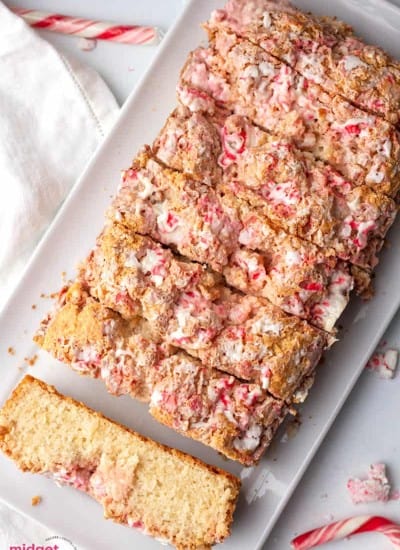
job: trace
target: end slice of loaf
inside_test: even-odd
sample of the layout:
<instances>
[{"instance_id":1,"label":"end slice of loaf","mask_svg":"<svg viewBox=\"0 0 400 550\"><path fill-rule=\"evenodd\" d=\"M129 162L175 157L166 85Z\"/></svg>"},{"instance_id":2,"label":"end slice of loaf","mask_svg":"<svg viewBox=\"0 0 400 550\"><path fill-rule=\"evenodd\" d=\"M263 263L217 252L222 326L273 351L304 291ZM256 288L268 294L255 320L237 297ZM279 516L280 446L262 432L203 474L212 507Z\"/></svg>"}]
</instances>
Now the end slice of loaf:
<instances>
[{"instance_id":1,"label":"end slice of loaf","mask_svg":"<svg viewBox=\"0 0 400 550\"><path fill-rule=\"evenodd\" d=\"M21 470L45 474L64 484L73 486L89 494L103 505L105 517L120 523L141 529L144 533L166 540L182 550L203 549L223 540L230 534L230 528L241 482L233 476L183 453L154 442L108 419L80 403L58 393L55 388L31 376L25 376L0 411L0 449L15 461Z\"/></svg>"}]
</instances>

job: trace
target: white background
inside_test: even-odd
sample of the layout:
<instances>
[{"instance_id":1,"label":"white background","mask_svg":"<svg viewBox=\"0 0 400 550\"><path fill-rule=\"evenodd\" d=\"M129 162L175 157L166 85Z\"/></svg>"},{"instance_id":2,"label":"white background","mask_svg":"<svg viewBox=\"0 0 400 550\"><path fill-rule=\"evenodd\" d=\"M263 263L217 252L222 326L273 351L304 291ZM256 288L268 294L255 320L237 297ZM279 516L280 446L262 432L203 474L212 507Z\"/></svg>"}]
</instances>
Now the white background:
<instances>
[{"instance_id":1,"label":"white background","mask_svg":"<svg viewBox=\"0 0 400 550\"><path fill-rule=\"evenodd\" d=\"M370 463L380 461L387 463L390 477L395 488L400 488L399 425L400 413L400 375L392 381L379 380L373 373L365 372L351 395L320 450L313 461L265 546L265 550L283 550L289 547L289 541L295 534L331 520L339 519L350 515L367 513L385 515L400 522L400 501L366 506L355 506L351 504L346 489L346 481L351 476L362 476L367 470ZM96 49L91 52L82 52L78 47L78 39L42 32L42 36L49 40L61 50L77 57L99 70L121 104L135 86L156 51L156 47L125 46L99 42ZM58 12L85 17L111 20L121 23L156 24L166 31L184 5L183 0L115 0L111 3L105 0L84 3L80 0L60 0L56 3ZM390 549L391 545L378 535L362 535L349 540L330 545L331 550L381 550ZM14 5L51 11L55 4L52 0L14 0ZM385 338L388 346L400 347L400 315L398 315ZM308 417L302 422L313 422ZM19 521L18 517L13 515L13 521ZM400 6L400 0L393 1ZM287 444L290 453L290 440ZM29 521L25 527L29 530Z\"/></svg>"}]
</instances>

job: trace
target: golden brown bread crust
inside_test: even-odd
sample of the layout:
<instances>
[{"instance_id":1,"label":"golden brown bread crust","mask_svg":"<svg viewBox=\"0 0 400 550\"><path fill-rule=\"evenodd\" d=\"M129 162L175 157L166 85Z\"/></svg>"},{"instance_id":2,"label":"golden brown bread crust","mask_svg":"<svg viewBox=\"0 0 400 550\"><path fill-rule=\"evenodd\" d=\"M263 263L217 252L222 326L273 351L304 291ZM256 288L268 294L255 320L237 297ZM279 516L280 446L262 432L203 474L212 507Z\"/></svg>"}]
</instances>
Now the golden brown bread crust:
<instances>
[{"instance_id":1,"label":"golden brown bread crust","mask_svg":"<svg viewBox=\"0 0 400 550\"><path fill-rule=\"evenodd\" d=\"M234 476L216 467L205 464L193 457L150 440L91 409L82 403L62 395L53 387L29 375L24 377L8 399L0 412L0 449L8 456L14 460L22 471L29 471L35 473L42 473L40 461L35 462L35 455L27 461L18 450L15 439L18 435L18 420L23 421L23 418L18 418L18 404L30 398L31 390L39 390L39 394L43 400L54 395L58 401L79 413L83 413L82 418L87 414L100 421L100 429L104 424L114 433L125 433L131 436L132 443L142 442L151 452L156 452L160 456L168 455L175 458L178 464L182 463L199 472L207 473L216 479L224 479L231 496L227 502L222 529L219 524L218 540L221 540L230 534L230 527L241 482ZM154 536L164 538L168 540L178 548L197 550L202 547L208 547L219 541L210 539L217 534L212 532L213 527L204 541L194 540L182 541L177 530L178 536L173 536L174 527L168 529L157 529L152 526L148 533ZM126 525L126 517L120 514L113 514L111 505L105 508L106 517ZM199 486L198 491L203 490Z\"/></svg>"}]
</instances>

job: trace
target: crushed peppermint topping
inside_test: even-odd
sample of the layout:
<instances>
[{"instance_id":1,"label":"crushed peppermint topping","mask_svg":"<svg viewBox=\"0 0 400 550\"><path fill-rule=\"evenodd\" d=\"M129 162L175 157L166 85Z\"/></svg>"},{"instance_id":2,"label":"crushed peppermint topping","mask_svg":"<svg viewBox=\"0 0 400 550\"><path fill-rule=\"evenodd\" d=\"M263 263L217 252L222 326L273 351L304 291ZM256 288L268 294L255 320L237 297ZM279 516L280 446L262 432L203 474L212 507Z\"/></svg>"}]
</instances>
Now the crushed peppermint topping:
<instances>
[{"instance_id":1,"label":"crushed peppermint topping","mask_svg":"<svg viewBox=\"0 0 400 550\"><path fill-rule=\"evenodd\" d=\"M265 61L263 62L258 65L259 70L263 76L270 76L274 74L275 70L274 66L271 64Z\"/></svg>"},{"instance_id":2,"label":"crushed peppermint topping","mask_svg":"<svg viewBox=\"0 0 400 550\"><path fill-rule=\"evenodd\" d=\"M376 228L376 223L374 220L359 222L353 218L353 216L349 215L344 219L343 224L340 230L340 235L344 237L350 237L355 231L355 236L353 236L352 241L356 248L361 250L365 248L368 244L369 234L372 230Z\"/></svg>"},{"instance_id":3,"label":"crushed peppermint topping","mask_svg":"<svg viewBox=\"0 0 400 550\"><path fill-rule=\"evenodd\" d=\"M130 250L126 255L125 260L125 264L124 262L125 267L130 268L136 268L136 269L140 268L140 263L134 251Z\"/></svg>"},{"instance_id":4,"label":"crushed peppermint topping","mask_svg":"<svg viewBox=\"0 0 400 550\"><path fill-rule=\"evenodd\" d=\"M223 168L230 166L237 159L238 155L241 155L245 151L247 135L244 129L239 132L232 133L227 130L225 125L222 130L222 142L223 152L220 156L218 160L219 165Z\"/></svg>"},{"instance_id":5,"label":"crushed peppermint topping","mask_svg":"<svg viewBox=\"0 0 400 550\"><path fill-rule=\"evenodd\" d=\"M363 62L360 58L354 55L348 55L343 59L344 67L346 71L350 71L358 67L365 67L368 65L367 64Z\"/></svg>"},{"instance_id":6,"label":"crushed peppermint topping","mask_svg":"<svg viewBox=\"0 0 400 550\"><path fill-rule=\"evenodd\" d=\"M277 183L273 184L275 185L267 184L263 186L263 195L266 200L270 201L276 205L282 204L286 206L292 206L297 204L300 200L300 195L298 190L293 182L289 181L287 182Z\"/></svg>"},{"instance_id":7,"label":"crushed peppermint topping","mask_svg":"<svg viewBox=\"0 0 400 550\"><path fill-rule=\"evenodd\" d=\"M390 158L391 153L392 149L392 142L388 139L384 142L383 147L383 151L386 157L389 158Z\"/></svg>"},{"instance_id":8,"label":"crushed peppermint topping","mask_svg":"<svg viewBox=\"0 0 400 550\"><path fill-rule=\"evenodd\" d=\"M151 397L150 402L151 406L155 406L160 405L163 401L163 396L161 392L159 390L156 389L151 393Z\"/></svg>"},{"instance_id":9,"label":"crushed peppermint topping","mask_svg":"<svg viewBox=\"0 0 400 550\"><path fill-rule=\"evenodd\" d=\"M145 256L142 259L140 263L142 269L144 273L149 273L153 282L157 286L161 286L167 274L165 264L166 264L166 260L162 250L160 249L156 250L148 249Z\"/></svg>"},{"instance_id":10,"label":"crushed peppermint topping","mask_svg":"<svg viewBox=\"0 0 400 550\"><path fill-rule=\"evenodd\" d=\"M261 378L262 389L267 390L269 386L271 377L272 376L272 372L270 368L263 366L261 370L261 375L260 380Z\"/></svg>"},{"instance_id":11,"label":"crushed peppermint topping","mask_svg":"<svg viewBox=\"0 0 400 550\"><path fill-rule=\"evenodd\" d=\"M129 527L135 528L143 532L144 534L145 529L144 524L142 521L138 520L134 520L133 518L129 517L127 517L126 522Z\"/></svg>"},{"instance_id":12,"label":"crushed peppermint topping","mask_svg":"<svg viewBox=\"0 0 400 550\"><path fill-rule=\"evenodd\" d=\"M138 192L138 197L144 200L148 198L155 192L156 188L152 183L149 177L147 177L142 171L137 174L139 180L141 184L142 189Z\"/></svg>"},{"instance_id":13,"label":"crushed peppermint topping","mask_svg":"<svg viewBox=\"0 0 400 550\"><path fill-rule=\"evenodd\" d=\"M267 315L263 315L263 316L257 319L252 321L251 328L251 333L256 334L270 333L274 335L278 336L283 328L281 323L275 322Z\"/></svg>"},{"instance_id":14,"label":"crushed peppermint topping","mask_svg":"<svg viewBox=\"0 0 400 550\"><path fill-rule=\"evenodd\" d=\"M384 177L384 173L379 171L374 168L373 167L367 175L366 179L367 183L369 181L373 183L380 183L383 181Z\"/></svg>"},{"instance_id":15,"label":"crushed peppermint topping","mask_svg":"<svg viewBox=\"0 0 400 550\"><path fill-rule=\"evenodd\" d=\"M271 17L269 13L270 12L264 12L263 17L263 25L266 29L270 28L271 24Z\"/></svg>"},{"instance_id":16,"label":"crushed peppermint topping","mask_svg":"<svg viewBox=\"0 0 400 550\"><path fill-rule=\"evenodd\" d=\"M359 134L362 128L373 124L374 120L372 117L360 117L358 118L352 118L341 124L337 123L333 124L332 127L339 130L346 130L347 133L352 134Z\"/></svg>"},{"instance_id":17,"label":"crushed peppermint topping","mask_svg":"<svg viewBox=\"0 0 400 550\"><path fill-rule=\"evenodd\" d=\"M243 437L235 438L233 444L236 449L242 451L253 451L259 446L262 433L262 427L258 424L252 424L246 431Z\"/></svg>"},{"instance_id":18,"label":"crushed peppermint topping","mask_svg":"<svg viewBox=\"0 0 400 550\"><path fill-rule=\"evenodd\" d=\"M291 266L298 265L301 263L302 259L301 254L297 251L293 249L287 249L285 253L285 261L287 265L291 267Z\"/></svg>"},{"instance_id":19,"label":"crushed peppermint topping","mask_svg":"<svg viewBox=\"0 0 400 550\"><path fill-rule=\"evenodd\" d=\"M353 287L353 280L351 276L343 271L338 270L333 272L328 289L328 296L314 305L312 312L312 317L314 322L318 322L324 329L329 331L333 329L336 321L344 310L348 302L349 294Z\"/></svg>"},{"instance_id":20,"label":"crushed peppermint topping","mask_svg":"<svg viewBox=\"0 0 400 550\"><path fill-rule=\"evenodd\" d=\"M367 479L350 478L347 483L347 487L353 504L357 504L375 502L388 502L391 489L388 479L386 476L386 464L378 463L370 466Z\"/></svg>"},{"instance_id":21,"label":"crushed peppermint topping","mask_svg":"<svg viewBox=\"0 0 400 550\"><path fill-rule=\"evenodd\" d=\"M161 232L167 233L171 233L175 231L178 227L179 223L179 218L172 212L168 211L164 211L158 216L157 221L158 226Z\"/></svg>"},{"instance_id":22,"label":"crushed peppermint topping","mask_svg":"<svg viewBox=\"0 0 400 550\"><path fill-rule=\"evenodd\" d=\"M243 72L243 77L246 78L258 78L259 74L259 70L257 66L255 65L247 65Z\"/></svg>"},{"instance_id":23,"label":"crushed peppermint topping","mask_svg":"<svg viewBox=\"0 0 400 550\"><path fill-rule=\"evenodd\" d=\"M90 480L93 473L92 469L75 466L68 469L63 467L59 468L58 472L52 472L47 475L53 478L55 482L61 485L66 485L71 486L82 491L88 492L90 484Z\"/></svg>"},{"instance_id":24,"label":"crushed peppermint topping","mask_svg":"<svg viewBox=\"0 0 400 550\"><path fill-rule=\"evenodd\" d=\"M366 366L367 369L377 372L380 378L386 379L390 379L394 377L395 371L397 366L399 354L398 350L394 349L388 349L383 352L378 352L373 355L368 362Z\"/></svg>"}]
</instances>

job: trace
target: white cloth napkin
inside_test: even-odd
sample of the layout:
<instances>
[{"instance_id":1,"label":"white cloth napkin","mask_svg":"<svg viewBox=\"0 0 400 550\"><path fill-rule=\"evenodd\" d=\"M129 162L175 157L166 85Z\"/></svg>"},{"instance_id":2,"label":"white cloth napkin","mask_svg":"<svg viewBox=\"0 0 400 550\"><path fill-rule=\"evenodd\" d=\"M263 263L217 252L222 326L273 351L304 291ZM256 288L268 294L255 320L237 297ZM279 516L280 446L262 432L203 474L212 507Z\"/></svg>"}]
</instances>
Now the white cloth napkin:
<instances>
[{"instance_id":1,"label":"white cloth napkin","mask_svg":"<svg viewBox=\"0 0 400 550\"><path fill-rule=\"evenodd\" d=\"M96 72L74 60L65 58L20 19L9 11L0 1L0 309L18 279L35 246L65 197L114 120L118 107L113 95Z\"/></svg>"},{"instance_id":2,"label":"white cloth napkin","mask_svg":"<svg viewBox=\"0 0 400 550\"><path fill-rule=\"evenodd\" d=\"M41 236L79 175L115 119L118 109L114 96L96 72L74 60L63 57L47 42L4 6L0 0L0 308L17 282L22 270ZM9 509L5 504L0 502L0 549L6 549L13 545L31 541L42 545L47 537L54 534L47 529Z\"/></svg>"},{"instance_id":3,"label":"white cloth napkin","mask_svg":"<svg viewBox=\"0 0 400 550\"><path fill-rule=\"evenodd\" d=\"M8 550L13 545L21 545L24 543L27 545L34 543L38 546L43 545L47 546L45 540L55 534L45 527L33 520L22 515L11 509L5 504L0 501L0 549ZM65 549L69 546L65 545ZM60 550L63 550L60 545Z\"/></svg>"}]
</instances>

